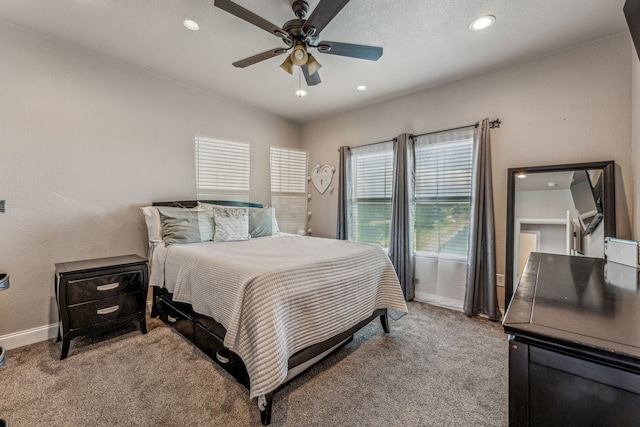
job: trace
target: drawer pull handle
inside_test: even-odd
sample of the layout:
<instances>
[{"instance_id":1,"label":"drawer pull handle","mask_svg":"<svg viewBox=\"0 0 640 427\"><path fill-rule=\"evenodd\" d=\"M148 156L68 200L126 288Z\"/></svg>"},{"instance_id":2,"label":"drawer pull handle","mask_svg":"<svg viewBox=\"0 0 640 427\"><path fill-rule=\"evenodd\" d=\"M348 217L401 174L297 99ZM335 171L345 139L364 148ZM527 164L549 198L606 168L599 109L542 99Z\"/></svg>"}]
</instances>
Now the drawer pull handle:
<instances>
[{"instance_id":1,"label":"drawer pull handle","mask_svg":"<svg viewBox=\"0 0 640 427\"><path fill-rule=\"evenodd\" d=\"M226 352L223 350L218 350L215 355L217 360L221 362L222 364L226 364L230 361L229 357L226 356Z\"/></svg>"},{"instance_id":2,"label":"drawer pull handle","mask_svg":"<svg viewBox=\"0 0 640 427\"><path fill-rule=\"evenodd\" d=\"M119 287L119 282L114 282L116 283L112 283L98 286L97 287L96 289L99 291L106 291L115 289Z\"/></svg>"},{"instance_id":3,"label":"drawer pull handle","mask_svg":"<svg viewBox=\"0 0 640 427\"><path fill-rule=\"evenodd\" d=\"M108 307L100 309L97 310L97 314L100 315L104 315L112 313L119 310L119 305L115 305L115 306Z\"/></svg>"}]
</instances>

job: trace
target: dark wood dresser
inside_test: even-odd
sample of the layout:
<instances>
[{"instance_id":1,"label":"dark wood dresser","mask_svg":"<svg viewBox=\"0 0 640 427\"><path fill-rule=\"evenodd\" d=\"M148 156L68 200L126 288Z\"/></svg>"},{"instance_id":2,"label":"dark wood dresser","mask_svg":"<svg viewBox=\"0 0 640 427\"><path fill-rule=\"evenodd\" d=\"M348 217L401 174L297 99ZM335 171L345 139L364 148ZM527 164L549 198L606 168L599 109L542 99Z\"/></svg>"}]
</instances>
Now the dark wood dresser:
<instances>
[{"instance_id":1,"label":"dark wood dresser","mask_svg":"<svg viewBox=\"0 0 640 427\"><path fill-rule=\"evenodd\" d=\"M602 259L533 253L529 259L503 322L504 329L509 335L509 426L640 426L640 289L638 285L638 273L634 268L606 262Z\"/></svg>"},{"instance_id":2,"label":"dark wood dresser","mask_svg":"<svg viewBox=\"0 0 640 427\"><path fill-rule=\"evenodd\" d=\"M115 257L60 263L55 264L56 269L55 284L60 319L58 339L63 341L61 360L67 357L71 338L91 334L115 328L132 321L139 321L142 333L147 333L145 315L148 278L147 260L137 255L127 255Z\"/></svg>"}]
</instances>

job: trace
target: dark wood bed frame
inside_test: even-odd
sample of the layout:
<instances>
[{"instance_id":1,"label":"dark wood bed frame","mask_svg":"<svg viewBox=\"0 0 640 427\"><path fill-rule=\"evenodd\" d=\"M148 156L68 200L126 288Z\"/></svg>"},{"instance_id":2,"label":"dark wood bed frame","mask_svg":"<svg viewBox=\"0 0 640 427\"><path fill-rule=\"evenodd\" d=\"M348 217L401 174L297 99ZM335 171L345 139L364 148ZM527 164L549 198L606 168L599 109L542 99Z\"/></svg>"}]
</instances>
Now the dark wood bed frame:
<instances>
[{"instance_id":1,"label":"dark wood bed frame","mask_svg":"<svg viewBox=\"0 0 640 427\"><path fill-rule=\"evenodd\" d=\"M153 286L153 301L151 317L159 317L215 361L219 365L228 372L241 384L249 390L250 382L244 362L239 356L225 347L223 343L226 331L222 325L210 317L195 312L190 305L173 301L172 296L166 289ZM387 309L378 309L367 318L348 329L325 341L300 350L289 358L288 365L289 370L298 371L293 375L289 376L278 388L266 394L266 407L260 408L262 425L270 425L273 398L273 394L301 374L331 354L337 351L353 339L353 334L379 316L385 333L389 333L389 326ZM195 206L198 202L192 201L153 202L153 206L167 206L188 208ZM259 204L224 201L209 201L203 200L202 202L220 205L248 207L263 207Z\"/></svg>"}]
</instances>

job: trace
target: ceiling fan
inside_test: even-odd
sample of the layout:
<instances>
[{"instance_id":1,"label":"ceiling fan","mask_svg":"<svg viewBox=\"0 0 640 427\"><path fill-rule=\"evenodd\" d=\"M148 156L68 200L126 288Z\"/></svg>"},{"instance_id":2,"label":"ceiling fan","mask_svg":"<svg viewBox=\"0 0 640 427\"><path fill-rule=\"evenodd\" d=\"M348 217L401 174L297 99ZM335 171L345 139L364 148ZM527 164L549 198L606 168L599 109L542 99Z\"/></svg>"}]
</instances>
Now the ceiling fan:
<instances>
[{"instance_id":1,"label":"ceiling fan","mask_svg":"<svg viewBox=\"0 0 640 427\"><path fill-rule=\"evenodd\" d=\"M301 68L308 86L318 85L321 81L318 72L321 66L313 56L308 52L308 48L313 48L322 53L375 61L382 57L383 49L379 47L319 40L320 33L333 18L334 18L350 0L321 0L311 14L308 19L305 19L309 10L308 2L304 0L296 0L292 2L292 9L297 18L287 21L281 28L248 10L229 0L214 0L215 6L272 34L281 38L286 46L266 51L233 63L235 67L243 68L291 51L280 67L291 75L295 64Z\"/></svg>"}]
</instances>

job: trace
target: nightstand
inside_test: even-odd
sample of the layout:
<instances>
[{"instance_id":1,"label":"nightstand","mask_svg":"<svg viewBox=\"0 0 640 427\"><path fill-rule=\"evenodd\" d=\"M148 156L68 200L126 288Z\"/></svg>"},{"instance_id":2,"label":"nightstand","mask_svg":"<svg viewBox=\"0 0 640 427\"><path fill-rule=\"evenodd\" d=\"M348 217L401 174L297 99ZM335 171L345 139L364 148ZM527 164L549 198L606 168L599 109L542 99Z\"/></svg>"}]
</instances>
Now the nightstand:
<instances>
[{"instance_id":1,"label":"nightstand","mask_svg":"<svg viewBox=\"0 0 640 427\"><path fill-rule=\"evenodd\" d=\"M55 284L60 319L59 324L58 341L63 340L61 360L66 358L69 350L70 340L76 337L114 329L132 321L138 321L143 334L147 333L145 316L148 281L147 260L137 255L127 255L115 257L69 262L55 264L56 269Z\"/></svg>"}]
</instances>

